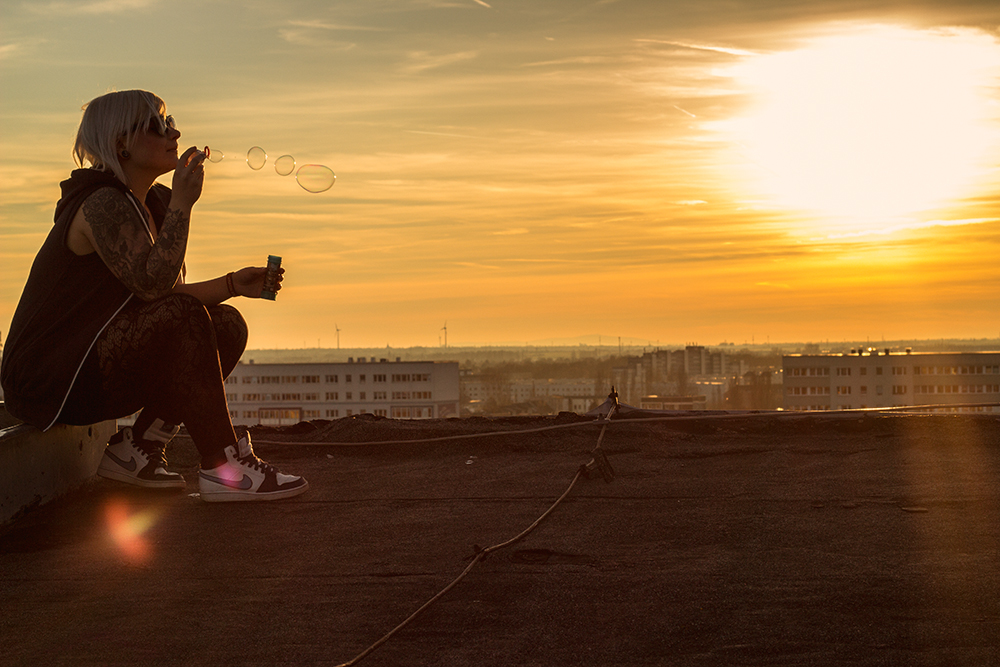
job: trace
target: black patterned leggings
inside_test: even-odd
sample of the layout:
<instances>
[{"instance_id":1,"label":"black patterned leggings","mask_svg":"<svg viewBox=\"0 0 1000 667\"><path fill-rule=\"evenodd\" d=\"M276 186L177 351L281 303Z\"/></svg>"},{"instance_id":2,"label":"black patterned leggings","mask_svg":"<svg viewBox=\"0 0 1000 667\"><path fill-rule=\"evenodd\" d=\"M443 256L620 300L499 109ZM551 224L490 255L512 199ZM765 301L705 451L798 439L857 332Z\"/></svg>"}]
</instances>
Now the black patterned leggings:
<instances>
[{"instance_id":1,"label":"black patterned leggings","mask_svg":"<svg viewBox=\"0 0 1000 667\"><path fill-rule=\"evenodd\" d=\"M129 415L142 410L136 422L136 433L142 433L157 418L171 424L184 424L201 455L203 464L217 461L222 449L236 441L225 392L224 380L236 366L247 342L247 326L239 311L228 305L203 306L195 297L184 294L173 294L151 302L132 300L101 333L84 363L59 418L60 423L88 424Z\"/></svg>"}]
</instances>

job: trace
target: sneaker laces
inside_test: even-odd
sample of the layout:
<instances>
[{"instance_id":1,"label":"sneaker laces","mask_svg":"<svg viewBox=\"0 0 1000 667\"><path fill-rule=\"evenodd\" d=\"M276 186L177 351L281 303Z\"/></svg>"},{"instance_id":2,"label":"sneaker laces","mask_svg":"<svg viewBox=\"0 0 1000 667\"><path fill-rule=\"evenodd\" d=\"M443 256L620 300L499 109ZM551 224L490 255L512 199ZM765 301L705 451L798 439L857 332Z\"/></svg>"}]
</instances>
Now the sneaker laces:
<instances>
[{"instance_id":1,"label":"sneaker laces","mask_svg":"<svg viewBox=\"0 0 1000 667\"><path fill-rule=\"evenodd\" d=\"M252 445L248 442L247 448L249 452L243 456L237 455L236 460L242 464L260 472L266 473L271 472L277 474L278 470L268 463L257 457L252 448Z\"/></svg>"},{"instance_id":2,"label":"sneaker laces","mask_svg":"<svg viewBox=\"0 0 1000 667\"><path fill-rule=\"evenodd\" d=\"M138 440L134 444L147 458L151 462L156 462L158 467L167 468L167 460L165 456L165 446L159 443L142 440Z\"/></svg>"}]
</instances>

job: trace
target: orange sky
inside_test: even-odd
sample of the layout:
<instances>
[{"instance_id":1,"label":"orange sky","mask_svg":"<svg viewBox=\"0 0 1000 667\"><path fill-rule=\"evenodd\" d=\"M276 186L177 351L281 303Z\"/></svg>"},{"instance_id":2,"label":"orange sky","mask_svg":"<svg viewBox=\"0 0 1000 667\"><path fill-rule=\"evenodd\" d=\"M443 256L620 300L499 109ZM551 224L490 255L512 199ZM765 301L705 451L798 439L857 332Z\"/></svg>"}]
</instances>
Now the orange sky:
<instances>
[{"instance_id":1,"label":"orange sky","mask_svg":"<svg viewBox=\"0 0 1000 667\"><path fill-rule=\"evenodd\" d=\"M588 335L676 343L760 342L1000 336L997 296L1000 164L1000 5L994 2L892 3L877 12L860 12L849 2L620 2L328 1L253 2L125 0L33 1L0 6L0 337L6 330L34 253L50 225L58 184L73 166L69 154L82 103L110 89L146 88L165 98L187 145L210 145L227 157L210 168L204 195L195 210L188 261L189 279L210 278L279 253L284 259L286 286L276 303L242 300L254 348L334 346L338 326L342 347L437 345L447 321L449 344L524 343ZM312 195L273 171L274 160L283 153L336 170L338 183L328 192ZM246 166L246 151L257 144L270 158L260 172Z\"/></svg>"}]
</instances>

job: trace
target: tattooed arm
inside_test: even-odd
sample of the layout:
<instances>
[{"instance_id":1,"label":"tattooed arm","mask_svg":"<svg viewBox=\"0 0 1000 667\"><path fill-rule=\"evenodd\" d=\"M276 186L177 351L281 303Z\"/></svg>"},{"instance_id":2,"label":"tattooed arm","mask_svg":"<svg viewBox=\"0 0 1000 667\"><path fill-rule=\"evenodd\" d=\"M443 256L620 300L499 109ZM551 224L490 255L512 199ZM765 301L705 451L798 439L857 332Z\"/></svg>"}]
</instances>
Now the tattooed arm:
<instances>
[{"instance_id":1,"label":"tattooed arm","mask_svg":"<svg viewBox=\"0 0 1000 667\"><path fill-rule=\"evenodd\" d=\"M139 215L139 211L127 195L113 188L101 188L87 198L73 220L67 242L74 251L82 255L72 245L74 238L85 237L115 276L141 299L149 301L168 294L178 282L185 255L190 223L190 206L172 207L167 211L163 224L154 243Z\"/></svg>"},{"instance_id":2,"label":"tattooed arm","mask_svg":"<svg viewBox=\"0 0 1000 667\"><path fill-rule=\"evenodd\" d=\"M234 296L240 296L252 298L260 298L267 267L247 267L233 272L231 285L227 276L222 276L208 281L186 284L180 283L173 288L175 292L190 294L196 297L205 305L214 305L222 302ZM284 268L279 270L277 289L281 290L281 282L283 278Z\"/></svg>"}]
</instances>

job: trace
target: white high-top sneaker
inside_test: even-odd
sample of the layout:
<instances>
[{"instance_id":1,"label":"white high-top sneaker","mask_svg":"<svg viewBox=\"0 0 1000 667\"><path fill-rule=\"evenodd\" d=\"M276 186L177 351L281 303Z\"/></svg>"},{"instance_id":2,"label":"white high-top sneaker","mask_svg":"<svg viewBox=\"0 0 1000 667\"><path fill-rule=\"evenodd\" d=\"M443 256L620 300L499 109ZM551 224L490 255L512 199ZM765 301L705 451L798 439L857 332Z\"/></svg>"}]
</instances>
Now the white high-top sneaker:
<instances>
[{"instance_id":1,"label":"white high-top sneaker","mask_svg":"<svg viewBox=\"0 0 1000 667\"><path fill-rule=\"evenodd\" d=\"M156 442L147 442L135 439L132 427L125 427L110 438L97 472L99 476L147 488L185 488L186 482L180 474L167 471L163 445Z\"/></svg>"},{"instance_id":2,"label":"white high-top sneaker","mask_svg":"<svg viewBox=\"0 0 1000 667\"><path fill-rule=\"evenodd\" d=\"M201 498L207 502L228 502L274 500L296 496L308 490L308 482L302 477L283 474L269 464L258 458L253 452L249 434L245 434L236 444L225 447L226 462L213 469L203 469L199 471L199 482Z\"/></svg>"}]
</instances>

